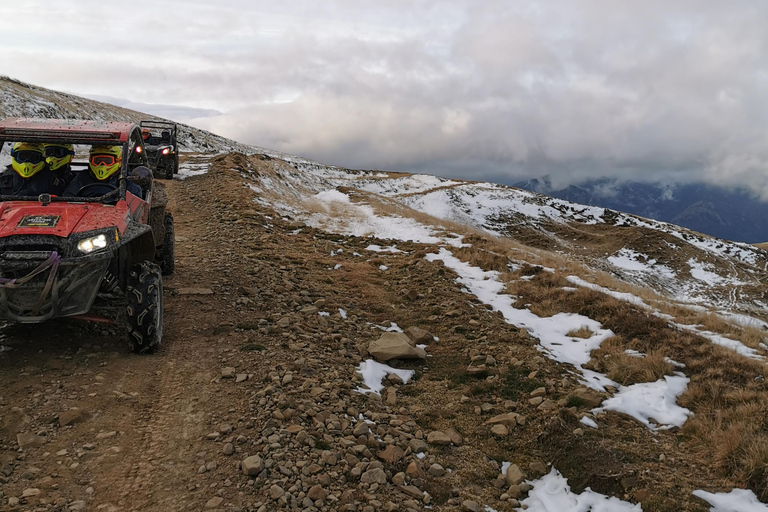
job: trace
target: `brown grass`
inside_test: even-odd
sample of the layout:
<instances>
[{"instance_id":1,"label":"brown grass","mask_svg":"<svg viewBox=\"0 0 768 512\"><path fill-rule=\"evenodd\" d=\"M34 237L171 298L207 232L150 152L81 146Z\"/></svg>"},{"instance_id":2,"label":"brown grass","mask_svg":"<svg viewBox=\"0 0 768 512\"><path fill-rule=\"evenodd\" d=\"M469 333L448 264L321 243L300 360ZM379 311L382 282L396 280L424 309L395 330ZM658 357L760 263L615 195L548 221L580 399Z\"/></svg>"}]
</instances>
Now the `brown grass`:
<instances>
[{"instance_id":1,"label":"brown grass","mask_svg":"<svg viewBox=\"0 0 768 512\"><path fill-rule=\"evenodd\" d=\"M605 374L611 379L625 386L638 383L659 381L665 375L670 375L676 368L666 360L667 356L663 350L657 349L651 350L642 357L634 356L626 353L627 345L623 338L617 336L604 341L599 350L593 352L593 358L590 364L590 368Z\"/></svg>"},{"instance_id":2,"label":"brown grass","mask_svg":"<svg viewBox=\"0 0 768 512\"><path fill-rule=\"evenodd\" d=\"M579 329L575 329L568 332L566 335L570 337L575 337L584 339L588 339L592 337L594 333L588 327L584 326Z\"/></svg>"}]
</instances>

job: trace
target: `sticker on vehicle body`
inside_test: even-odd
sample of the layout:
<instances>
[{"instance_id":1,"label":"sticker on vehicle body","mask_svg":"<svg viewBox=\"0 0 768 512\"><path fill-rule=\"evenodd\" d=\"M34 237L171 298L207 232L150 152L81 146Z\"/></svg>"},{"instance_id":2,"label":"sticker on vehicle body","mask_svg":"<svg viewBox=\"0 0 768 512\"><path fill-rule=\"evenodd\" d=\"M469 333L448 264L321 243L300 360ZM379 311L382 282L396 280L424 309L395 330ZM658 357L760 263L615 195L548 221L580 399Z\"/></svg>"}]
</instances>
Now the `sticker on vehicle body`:
<instances>
[{"instance_id":1,"label":"sticker on vehicle body","mask_svg":"<svg viewBox=\"0 0 768 512\"><path fill-rule=\"evenodd\" d=\"M61 216L37 215L27 215L22 218L17 227L33 227L52 228L56 226Z\"/></svg>"}]
</instances>

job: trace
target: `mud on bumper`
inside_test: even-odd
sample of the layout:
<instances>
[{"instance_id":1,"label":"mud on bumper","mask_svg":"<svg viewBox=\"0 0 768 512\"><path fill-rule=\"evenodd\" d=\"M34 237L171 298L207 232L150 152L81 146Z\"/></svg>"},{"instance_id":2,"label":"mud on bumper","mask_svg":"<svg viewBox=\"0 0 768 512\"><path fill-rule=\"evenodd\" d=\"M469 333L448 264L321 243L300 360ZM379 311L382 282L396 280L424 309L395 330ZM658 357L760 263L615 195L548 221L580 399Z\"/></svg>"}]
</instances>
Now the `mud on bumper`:
<instances>
[{"instance_id":1,"label":"mud on bumper","mask_svg":"<svg viewBox=\"0 0 768 512\"><path fill-rule=\"evenodd\" d=\"M22 280L51 257L51 251L6 253L0 257L0 279L5 283L0 286L0 318L25 323L37 323L53 318L83 314L89 311L97 294L110 262L112 255L108 253L85 257L62 259L56 265L46 269L20 285L10 284Z\"/></svg>"}]
</instances>

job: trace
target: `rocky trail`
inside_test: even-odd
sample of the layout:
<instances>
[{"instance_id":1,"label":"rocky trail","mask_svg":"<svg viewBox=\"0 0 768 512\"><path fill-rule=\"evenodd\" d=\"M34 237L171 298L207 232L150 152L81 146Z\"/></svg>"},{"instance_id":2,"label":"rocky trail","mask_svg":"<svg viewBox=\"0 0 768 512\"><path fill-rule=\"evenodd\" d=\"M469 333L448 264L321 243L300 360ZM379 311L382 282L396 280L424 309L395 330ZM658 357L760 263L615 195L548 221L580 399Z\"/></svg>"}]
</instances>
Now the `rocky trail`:
<instances>
[{"instance_id":1,"label":"rocky trail","mask_svg":"<svg viewBox=\"0 0 768 512\"><path fill-rule=\"evenodd\" d=\"M661 454L673 451L678 440L672 433L653 434L632 419L610 415L611 429L637 447L631 456L614 449L616 441L607 430L584 432L575 412L599 404L599 396L579 386L563 367L539 355L533 339L463 292L448 269L424 259L428 246L398 242L398 253L368 251L367 245L388 242L326 234L283 219L253 203L253 193L236 173L223 168L167 185L176 225L176 273L165 280L165 337L162 349L151 357L130 354L119 327L62 320L38 326L6 325L0 333L0 510L80 511L195 511L339 510L367 512L405 510L513 510L529 490L523 479L543 476L554 463L578 490L586 488L652 504L721 481L703 464L665 460ZM381 395L360 393L359 364L368 358L369 345L397 326L407 331L413 343L426 343L428 357L389 362L394 366L415 371L415 378L406 384L397 376L387 377ZM687 501L675 510L707 510Z\"/></svg>"}]
</instances>

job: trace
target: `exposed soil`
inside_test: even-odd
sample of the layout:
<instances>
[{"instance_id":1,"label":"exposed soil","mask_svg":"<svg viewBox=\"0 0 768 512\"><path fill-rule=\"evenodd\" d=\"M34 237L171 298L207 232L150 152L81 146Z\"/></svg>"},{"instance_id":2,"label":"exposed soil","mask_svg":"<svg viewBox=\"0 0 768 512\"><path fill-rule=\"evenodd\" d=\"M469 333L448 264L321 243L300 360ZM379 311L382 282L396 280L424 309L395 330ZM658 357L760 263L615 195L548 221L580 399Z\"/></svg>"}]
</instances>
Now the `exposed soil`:
<instances>
[{"instance_id":1,"label":"exposed soil","mask_svg":"<svg viewBox=\"0 0 768 512\"><path fill-rule=\"evenodd\" d=\"M121 327L68 321L3 327L0 344L12 350L0 352L0 510L180 511L185 510L421 510L428 505L437 510L458 510L466 499L504 511L516 505L499 470L503 460L517 464L531 477L541 476L540 463L552 464L569 477L575 492L586 487L643 504L643 511L704 511L709 508L691 495L691 490L728 491L735 484L685 448L685 439L671 431L654 434L633 419L609 413L600 430L579 429L578 417L589 409L569 398L577 382L565 367L541 357L528 333L516 329L461 290L450 271L422 259L430 247L400 242L396 254L365 251L369 244L391 245L386 241L329 235L283 219L251 202L253 195L227 161L207 174L167 184L176 231L176 273L165 280L165 335L162 350L148 357L131 354ZM427 361L394 363L417 372L416 380L405 385L391 381L382 396L358 394L356 371L369 342L379 337L389 322L424 328L440 340L429 343ZM417 459L411 441L426 439L430 431L453 429L464 437L447 446L431 445L424 459ZM489 417L513 411L526 418L505 437L490 433ZM241 460L258 453L264 467L249 477L240 470ZM17 434L38 434L46 441L39 447L19 448ZM486 372L467 373L471 358L488 363ZM537 388L544 388L545 407L528 399ZM369 421L369 433L357 429L363 418ZM390 444L403 450L380 455ZM60 426L66 416L76 417L70 425Z\"/></svg>"}]
</instances>

